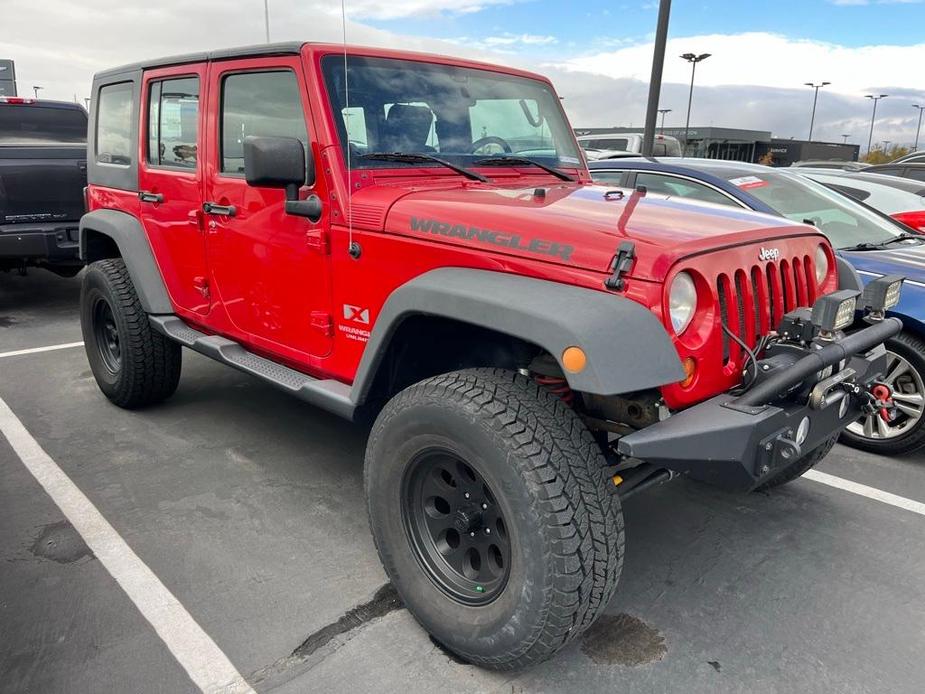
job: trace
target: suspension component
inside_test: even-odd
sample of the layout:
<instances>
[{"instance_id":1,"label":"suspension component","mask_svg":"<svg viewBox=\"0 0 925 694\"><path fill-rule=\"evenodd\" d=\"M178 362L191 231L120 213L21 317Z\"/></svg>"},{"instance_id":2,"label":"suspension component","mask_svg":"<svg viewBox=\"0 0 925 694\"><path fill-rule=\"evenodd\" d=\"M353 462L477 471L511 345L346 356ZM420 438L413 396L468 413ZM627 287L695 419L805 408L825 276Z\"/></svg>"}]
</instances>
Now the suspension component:
<instances>
[{"instance_id":1,"label":"suspension component","mask_svg":"<svg viewBox=\"0 0 925 694\"><path fill-rule=\"evenodd\" d=\"M551 376L540 374L535 372L531 372L534 381L559 397L568 405L572 406L574 399L574 394L568 384L567 380L563 377Z\"/></svg>"}]
</instances>

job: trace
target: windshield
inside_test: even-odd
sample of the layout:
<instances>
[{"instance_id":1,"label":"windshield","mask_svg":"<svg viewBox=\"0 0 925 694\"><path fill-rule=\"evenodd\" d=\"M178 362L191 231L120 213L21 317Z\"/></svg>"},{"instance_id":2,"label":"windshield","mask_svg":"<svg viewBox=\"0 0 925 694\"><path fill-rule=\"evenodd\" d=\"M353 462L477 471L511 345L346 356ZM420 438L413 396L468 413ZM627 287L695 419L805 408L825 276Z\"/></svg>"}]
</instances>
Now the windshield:
<instances>
[{"instance_id":1,"label":"windshield","mask_svg":"<svg viewBox=\"0 0 925 694\"><path fill-rule=\"evenodd\" d=\"M572 133L563 114L557 97L548 84L540 81L476 69L400 60L357 57L348 58L349 86L345 91L343 56L329 55L322 60L322 70L334 113L342 144L349 142L352 168L395 166L395 162L363 159L361 155L377 153L432 154L460 165L470 164L489 155L511 155L534 158L549 166L580 166L580 160ZM440 166L424 162L418 166Z\"/></svg>"},{"instance_id":2,"label":"windshield","mask_svg":"<svg viewBox=\"0 0 925 694\"><path fill-rule=\"evenodd\" d=\"M39 144L85 144L87 136L87 117L84 111L78 108L52 108L31 104L2 104L0 108L0 144L34 145Z\"/></svg>"},{"instance_id":3,"label":"windshield","mask_svg":"<svg viewBox=\"0 0 925 694\"><path fill-rule=\"evenodd\" d=\"M889 240L904 233L903 229L898 225L859 204L819 183L797 175L769 171L742 176L741 172L727 177L729 181L765 203L783 216L795 221L811 223L827 236L835 248L845 248L864 243L878 244Z\"/></svg>"}]
</instances>

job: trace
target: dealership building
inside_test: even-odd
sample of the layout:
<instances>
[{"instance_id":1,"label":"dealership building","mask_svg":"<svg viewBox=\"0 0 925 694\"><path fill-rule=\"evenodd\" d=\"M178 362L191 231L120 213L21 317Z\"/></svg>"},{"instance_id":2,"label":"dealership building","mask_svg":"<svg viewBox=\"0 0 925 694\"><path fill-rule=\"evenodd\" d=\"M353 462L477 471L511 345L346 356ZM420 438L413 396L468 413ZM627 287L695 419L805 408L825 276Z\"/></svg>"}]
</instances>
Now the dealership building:
<instances>
[{"instance_id":1,"label":"dealership building","mask_svg":"<svg viewBox=\"0 0 925 694\"><path fill-rule=\"evenodd\" d=\"M773 166L788 166L798 161L819 160L858 161L860 145L774 138L770 131L712 127L691 127L688 132L689 142L688 155L695 157L752 162L757 162L770 152ZM614 135L641 132L641 128L627 127L608 128L575 128L576 135ZM684 144L685 128L658 128L657 133L675 137Z\"/></svg>"}]
</instances>

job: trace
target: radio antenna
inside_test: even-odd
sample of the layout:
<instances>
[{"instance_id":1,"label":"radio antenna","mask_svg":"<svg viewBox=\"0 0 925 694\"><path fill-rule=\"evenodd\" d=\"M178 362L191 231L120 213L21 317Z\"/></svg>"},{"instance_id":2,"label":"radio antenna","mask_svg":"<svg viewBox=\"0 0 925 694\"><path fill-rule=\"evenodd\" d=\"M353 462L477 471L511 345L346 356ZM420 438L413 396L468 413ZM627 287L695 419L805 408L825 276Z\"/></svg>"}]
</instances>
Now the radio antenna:
<instances>
[{"instance_id":1,"label":"radio antenna","mask_svg":"<svg viewBox=\"0 0 925 694\"><path fill-rule=\"evenodd\" d=\"M352 204L352 185L351 148L349 130L350 107L349 96L348 58L345 0L341 0L344 71L344 84L345 104L343 116L346 142L347 190L348 253L354 258L358 258L360 252L359 245L353 243Z\"/></svg>"}]
</instances>

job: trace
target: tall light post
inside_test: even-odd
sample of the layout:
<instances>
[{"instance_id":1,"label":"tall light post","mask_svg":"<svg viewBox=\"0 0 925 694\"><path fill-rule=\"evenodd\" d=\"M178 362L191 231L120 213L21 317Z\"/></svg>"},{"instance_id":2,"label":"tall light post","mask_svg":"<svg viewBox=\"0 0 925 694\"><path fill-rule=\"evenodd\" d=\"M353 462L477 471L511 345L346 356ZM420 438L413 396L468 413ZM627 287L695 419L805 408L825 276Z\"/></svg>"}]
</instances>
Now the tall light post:
<instances>
[{"instance_id":1,"label":"tall light post","mask_svg":"<svg viewBox=\"0 0 925 694\"><path fill-rule=\"evenodd\" d=\"M662 76L670 13L671 0L659 0L659 8L654 45L653 59L650 82L642 148L642 156L651 157L653 153L657 113L661 90Z\"/></svg>"},{"instance_id":2,"label":"tall light post","mask_svg":"<svg viewBox=\"0 0 925 694\"><path fill-rule=\"evenodd\" d=\"M842 134L843 140L843 144L846 144L849 136L849 134Z\"/></svg>"},{"instance_id":3,"label":"tall light post","mask_svg":"<svg viewBox=\"0 0 925 694\"><path fill-rule=\"evenodd\" d=\"M684 154L687 155L690 117L691 111L692 97L694 82L696 67L697 63L701 62L712 55L708 53L697 55L690 53L686 53L680 56L680 57L690 63L692 67L691 79L685 129Z\"/></svg>"},{"instance_id":4,"label":"tall light post","mask_svg":"<svg viewBox=\"0 0 925 694\"><path fill-rule=\"evenodd\" d=\"M876 115L877 105L878 101L883 98L886 98L890 95L884 94L877 95L865 95L865 98L871 99L873 102L873 107L868 146L867 153L870 154L871 150L872 138Z\"/></svg>"},{"instance_id":5,"label":"tall light post","mask_svg":"<svg viewBox=\"0 0 925 694\"><path fill-rule=\"evenodd\" d=\"M269 0L264 0L265 20L265 35L266 43L270 43L269 17L269 11L268 4Z\"/></svg>"},{"instance_id":6,"label":"tall light post","mask_svg":"<svg viewBox=\"0 0 925 694\"><path fill-rule=\"evenodd\" d=\"M36 85L32 87L34 91L34 96L37 100L38 98L38 93L39 91L44 89L44 87Z\"/></svg>"},{"instance_id":7,"label":"tall light post","mask_svg":"<svg viewBox=\"0 0 925 694\"><path fill-rule=\"evenodd\" d=\"M660 129L662 134L664 134L665 120L666 115L672 111L672 109L658 109L659 114L661 114L661 124Z\"/></svg>"},{"instance_id":8,"label":"tall light post","mask_svg":"<svg viewBox=\"0 0 925 694\"><path fill-rule=\"evenodd\" d=\"M812 112L808 141L812 141L813 130L819 89L829 85L832 83L824 81L818 84L810 82L804 84L814 89L814 94Z\"/></svg>"},{"instance_id":9,"label":"tall light post","mask_svg":"<svg viewBox=\"0 0 925 694\"><path fill-rule=\"evenodd\" d=\"M919 113L918 119L918 123L916 131L915 143L913 146L913 151L916 151L918 149L919 137L921 129L922 123L922 114L925 109L925 105L919 105L913 104L913 108L918 109Z\"/></svg>"}]
</instances>

